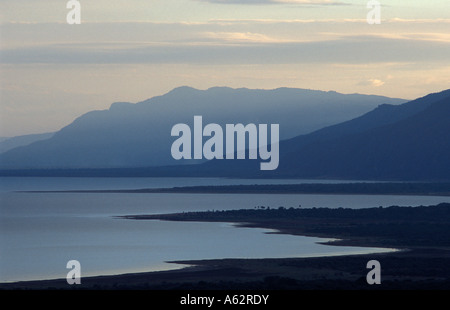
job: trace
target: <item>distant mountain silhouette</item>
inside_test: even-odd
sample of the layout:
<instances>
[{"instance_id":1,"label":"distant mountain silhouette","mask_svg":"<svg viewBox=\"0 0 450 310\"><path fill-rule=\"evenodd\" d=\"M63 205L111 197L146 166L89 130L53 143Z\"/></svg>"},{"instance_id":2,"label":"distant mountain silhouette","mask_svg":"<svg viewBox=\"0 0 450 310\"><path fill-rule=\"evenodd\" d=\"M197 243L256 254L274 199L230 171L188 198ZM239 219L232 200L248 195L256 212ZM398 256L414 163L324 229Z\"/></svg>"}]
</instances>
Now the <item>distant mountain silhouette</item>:
<instances>
[{"instance_id":1,"label":"distant mountain silhouette","mask_svg":"<svg viewBox=\"0 0 450 310\"><path fill-rule=\"evenodd\" d=\"M34 142L48 139L52 137L54 133L44 133L40 134L34 134L24 135L13 137L5 138L0 141L0 153L3 153L10 150L20 146L23 146L28 145Z\"/></svg>"},{"instance_id":2,"label":"distant mountain silhouette","mask_svg":"<svg viewBox=\"0 0 450 310\"><path fill-rule=\"evenodd\" d=\"M397 106L389 105L381 105L372 111L352 120L324 128L308 134L285 140L280 143L280 162L278 170L259 172L258 163L249 160L228 162L220 161L213 161L203 164L205 170L218 175L257 177L280 177L342 179L414 180L450 180L450 89L442 92L429 95Z\"/></svg>"},{"instance_id":3,"label":"distant mountain silhouette","mask_svg":"<svg viewBox=\"0 0 450 310\"><path fill-rule=\"evenodd\" d=\"M147 167L190 163L186 160L174 161L170 152L174 139L171 135L171 127L178 123L192 124L194 115L202 115L204 123L217 123L223 125L230 123L280 124L280 139L287 139L360 116L381 104L399 105L406 100L375 96L353 94L347 95L331 92L286 88L270 90L234 89L223 87L215 87L204 91L181 86L162 96L155 97L135 104L122 102L112 104L109 110L93 111L83 115L56 133L50 138L12 149L0 155L0 169L41 169L116 168Z\"/></svg>"}]
</instances>

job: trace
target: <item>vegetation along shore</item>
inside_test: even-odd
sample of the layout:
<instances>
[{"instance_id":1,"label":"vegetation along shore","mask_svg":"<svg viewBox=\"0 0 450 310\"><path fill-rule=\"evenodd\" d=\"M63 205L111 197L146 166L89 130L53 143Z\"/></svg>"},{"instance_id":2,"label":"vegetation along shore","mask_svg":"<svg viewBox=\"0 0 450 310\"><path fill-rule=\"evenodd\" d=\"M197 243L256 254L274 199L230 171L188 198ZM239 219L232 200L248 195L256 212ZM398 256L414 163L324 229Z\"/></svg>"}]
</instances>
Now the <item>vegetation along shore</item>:
<instances>
[{"instance_id":1,"label":"vegetation along shore","mask_svg":"<svg viewBox=\"0 0 450 310\"><path fill-rule=\"evenodd\" d=\"M130 215L117 217L127 220L211 221L229 222L248 227L256 227L273 229L281 233L339 239L329 244L335 246L344 245L353 246L395 248L401 251L371 254L308 258L260 259L223 259L173 262L191 266L177 270L83 278L83 284L77 289L139 289L162 290L185 289L271 289L281 290L302 289L344 290L353 289L406 289L437 290L450 288L450 203L444 203L432 206L401 207L397 206L357 209L337 208L293 208L257 206L252 209L179 213L173 214L145 215ZM63 278L59 280L34 281L0 284L1 289L72 289ZM366 281L366 262L374 259L378 260L382 267L382 285L371 286Z\"/></svg>"}]
</instances>

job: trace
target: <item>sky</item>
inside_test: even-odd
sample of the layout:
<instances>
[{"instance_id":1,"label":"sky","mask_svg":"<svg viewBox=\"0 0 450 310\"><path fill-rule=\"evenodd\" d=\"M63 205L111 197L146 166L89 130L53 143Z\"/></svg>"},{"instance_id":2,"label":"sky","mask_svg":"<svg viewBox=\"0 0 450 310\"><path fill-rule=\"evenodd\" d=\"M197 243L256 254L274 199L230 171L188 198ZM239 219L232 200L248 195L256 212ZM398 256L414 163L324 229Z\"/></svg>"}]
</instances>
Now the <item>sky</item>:
<instances>
[{"instance_id":1,"label":"sky","mask_svg":"<svg viewBox=\"0 0 450 310\"><path fill-rule=\"evenodd\" d=\"M0 0L0 137L57 131L88 111L107 109L114 101L137 102L156 96L162 95L179 86L189 86L202 89L218 86L226 86L236 88L272 89L280 87L291 87L350 93L373 94L406 99L412 99L450 88L450 0L380 0L380 24L368 24L366 15L373 10L366 0L120 0L80 0L81 23L71 25L65 20L69 12L66 0Z\"/></svg>"}]
</instances>

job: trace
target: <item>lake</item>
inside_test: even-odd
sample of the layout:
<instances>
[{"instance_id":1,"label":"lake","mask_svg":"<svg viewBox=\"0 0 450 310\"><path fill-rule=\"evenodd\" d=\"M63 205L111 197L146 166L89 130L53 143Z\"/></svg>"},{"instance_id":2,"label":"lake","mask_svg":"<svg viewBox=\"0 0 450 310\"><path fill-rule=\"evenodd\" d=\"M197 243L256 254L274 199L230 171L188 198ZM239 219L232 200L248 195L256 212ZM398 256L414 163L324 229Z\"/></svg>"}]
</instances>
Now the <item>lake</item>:
<instances>
[{"instance_id":1,"label":"lake","mask_svg":"<svg viewBox=\"0 0 450 310\"><path fill-rule=\"evenodd\" d=\"M139 221L113 218L118 215L167 213L189 211L253 208L257 206L283 207L338 207L361 208L396 205L403 206L430 205L450 201L450 197L377 195L324 195L284 194L184 194L152 193L43 193L22 191L118 189L131 189L202 185L273 184L311 183L321 181L301 180L247 180L191 178L0 178L0 282L58 278L65 278L68 271L65 266L69 260L75 259L81 263L82 276L165 270L184 266L167 262L178 260L229 258L252 258L305 257L367 253L386 251L390 249L330 246L317 243L327 240L317 238L266 233L270 230L236 227L229 223L174 222L158 221ZM337 180L325 182L343 182Z\"/></svg>"}]
</instances>

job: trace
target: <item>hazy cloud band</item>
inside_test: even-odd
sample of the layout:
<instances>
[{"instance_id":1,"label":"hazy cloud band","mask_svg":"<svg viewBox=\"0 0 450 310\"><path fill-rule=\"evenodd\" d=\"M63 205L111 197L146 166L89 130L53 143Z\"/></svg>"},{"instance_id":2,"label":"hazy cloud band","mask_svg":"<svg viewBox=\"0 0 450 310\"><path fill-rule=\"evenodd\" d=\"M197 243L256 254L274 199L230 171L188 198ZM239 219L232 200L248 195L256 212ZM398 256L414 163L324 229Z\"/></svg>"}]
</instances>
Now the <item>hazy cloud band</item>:
<instances>
[{"instance_id":1,"label":"hazy cloud band","mask_svg":"<svg viewBox=\"0 0 450 310\"><path fill-rule=\"evenodd\" d=\"M86 44L55 44L39 46L25 47L3 50L0 57L1 63L14 64L28 63L95 64L114 64L163 63L226 64L277 64L300 63L363 63L386 62L423 62L425 58L430 62L450 61L450 42L397 39L373 37L356 37L336 40L313 42L261 43L228 44L198 43L162 44L158 43L134 45L130 43Z\"/></svg>"}]
</instances>

